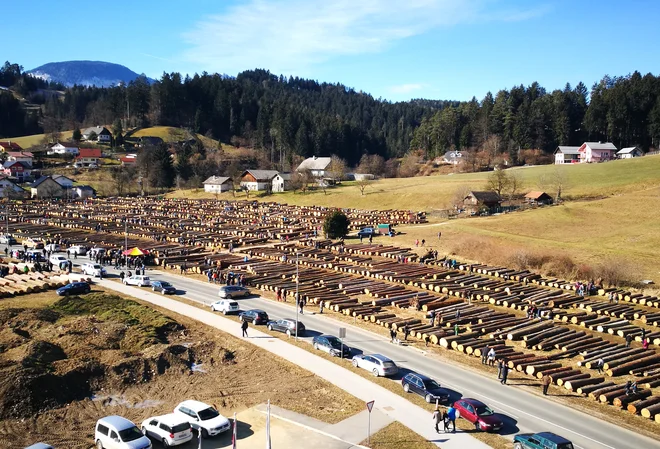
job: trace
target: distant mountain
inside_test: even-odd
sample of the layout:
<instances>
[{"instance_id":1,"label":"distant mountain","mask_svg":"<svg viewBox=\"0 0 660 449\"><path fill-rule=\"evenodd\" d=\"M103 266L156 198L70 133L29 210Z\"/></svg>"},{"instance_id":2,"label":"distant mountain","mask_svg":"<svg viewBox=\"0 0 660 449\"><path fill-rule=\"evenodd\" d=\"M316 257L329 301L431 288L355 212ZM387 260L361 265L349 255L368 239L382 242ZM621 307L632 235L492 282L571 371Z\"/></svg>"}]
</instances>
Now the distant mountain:
<instances>
[{"instance_id":1,"label":"distant mountain","mask_svg":"<svg viewBox=\"0 0 660 449\"><path fill-rule=\"evenodd\" d=\"M118 85L123 83L126 84L136 79L139 75L126 67L118 64L99 61L67 61L63 62L50 62L27 72L48 81L58 82L68 87L75 85L93 86L100 87L109 87ZM148 78L149 82L155 82L152 79Z\"/></svg>"}]
</instances>

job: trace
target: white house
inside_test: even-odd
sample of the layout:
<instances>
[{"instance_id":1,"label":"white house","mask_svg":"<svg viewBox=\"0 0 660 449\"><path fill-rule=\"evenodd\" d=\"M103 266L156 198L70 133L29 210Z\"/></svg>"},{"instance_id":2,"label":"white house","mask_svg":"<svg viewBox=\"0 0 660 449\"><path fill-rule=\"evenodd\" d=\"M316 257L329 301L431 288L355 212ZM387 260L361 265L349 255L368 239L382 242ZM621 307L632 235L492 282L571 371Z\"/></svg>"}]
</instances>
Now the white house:
<instances>
[{"instance_id":1,"label":"white house","mask_svg":"<svg viewBox=\"0 0 660 449\"><path fill-rule=\"evenodd\" d=\"M79 154L77 158L77 163L83 166L83 167L87 167L91 165L99 166L99 161L102 156L102 153L100 149L82 148L84 149L80 149Z\"/></svg>"},{"instance_id":2,"label":"white house","mask_svg":"<svg viewBox=\"0 0 660 449\"><path fill-rule=\"evenodd\" d=\"M609 161L613 159L617 149L615 145L609 142L584 142L579 149L581 163L592 163Z\"/></svg>"},{"instance_id":3,"label":"white house","mask_svg":"<svg viewBox=\"0 0 660 449\"><path fill-rule=\"evenodd\" d=\"M74 186L72 190L72 196L75 198L87 199L88 198L96 198L96 192L91 186L85 185L80 185L78 186Z\"/></svg>"},{"instance_id":4,"label":"white house","mask_svg":"<svg viewBox=\"0 0 660 449\"><path fill-rule=\"evenodd\" d=\"M57 174L55 174L51 176L54 181L55 181L63 187L66 188L72 188L73 186L74 180L71 179L63 175Z\"/></svg>"},{"instance_id":5,"label":"white house","mask_svg":"<svg viewBox=\"0 0 660 449\"><path fill-rule=\"evenodd\" d=\"M71 143L66 142L65 144L58 142L49 149L47 153L49 155L68 155L77 156L79 153L79 148Z\"/></svg>"},{"instance_id":6,"label":"white house","mask_svg":"<svg viewBox=\"0 0 660 449\"><path fill-rule=\"evenodd\" d=\"M96 134L96 141L100 142L111 143L112 136L110 132L107 128L99 126L95 126L93 127L89 127L82 131L82 136L84 140L91 140L90 137L92 133Z\"/></svg>"},{"instance_id":7,"label":"white house","mask_svg":"<svg viewBox=\"0 0 660 449\"><path fill-rule=\"evenodd\" d=\"M643 156L643 152L639 148L635 146L636 147L630 147L624 148L617 152L616 155L619 159L626 159L639 157Z\"/></svg>"},{"instance_id":8,"label":"white house","mask_svg":"<svg viewBox=\"0 0 660 449\"><path fill-rule=\"evenodd\" d=\"M332 157L318 157L314 156L306 159L298 166L297 171L309 170L313 176L318 177L324 177L332 161Z\"/></svg>"},{"instance_id":9,"label":"white house","mask_svg":"<svg viewBox=\"0 0 660 449\"><path fill-rule=\"evenodd\" d=\"M449 164L456 165L460 164L463 160L463 154L459 151L449 151L443 156L442 161Z\"/></svg>"},{"instance_id":10,"label":"white house","mask_svg":"<svg viewBox=\"0 0 660 449\"><path fill-rule=\"evenodd\" d=\"M242 189L253 191L265 191L272 187L272 179L280 172L273 170L250 170L245 171L241 176L241 180L240 185Z\"/></svg>"},{"instance_id":11,"label":"white house","mask_svg":"<svg viewBox=\"0 0 660 449\"><path fill-rule=\"evenodd\" d=\"M233 187L233 181L228 177L211 176L203 182L205 192L218 193L229 191L231 191Z\"/></svg>"},{"instance_id":12,"label":"white house","mask_svg":"<svg viewBox=\"0 0 660 449\"><path fill-rule=\"evenodd\" d=\"M289 190L289 186L291 179L291 173L278 173L272 180L272 192L283 192Z\"/></svg>"},{"instance_id":13,"label":"white house","mask_svg":"<svg viewBox=\"0 0 660 449\"><path fill-rule=\"evenodd\" d=\"M572 146L558 146L554 153L555 157L555 164L565 164L578 163L580 162L579 151L580 147Z\"/></svg>"},{"instance_id":14,"label":"white house","mask_svg":"<svg viewBox=\"0 0 660 449\"><path fill-rule=\"evenodd\" d=\"M27 192L22 188L9 179L5 177L0 177L0 198L21 198L26 196Z\"/></svg>"}]
</instances>

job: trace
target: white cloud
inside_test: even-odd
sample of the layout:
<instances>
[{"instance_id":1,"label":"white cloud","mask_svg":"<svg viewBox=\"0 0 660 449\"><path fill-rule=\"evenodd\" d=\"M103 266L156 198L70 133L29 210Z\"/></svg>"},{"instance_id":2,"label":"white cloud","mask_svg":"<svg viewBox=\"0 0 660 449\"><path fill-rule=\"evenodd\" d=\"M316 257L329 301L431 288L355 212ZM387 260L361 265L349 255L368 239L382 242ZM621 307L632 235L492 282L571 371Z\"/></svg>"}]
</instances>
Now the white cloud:
<instances>
[{"instance_id":1,"label":"white cloud","mask_svg":"<svg viewBox=\"0 0 660 449\"><path fill-rule=\"evenodd\" d=\"M182 36L189 46L184 59L204 70L233 74L242 70L260 67L269 69L275 73L298 73L337 56L381 52L396 41L423 33L437 27L450 26L482 20L525 20L534 11L518 10L497 11L491 14L490 7L498 3L491 0L248 0L243 4L232 6L223 14L206 17Z\"/></svg>"},{"instance_id":2,"label":"white cloud","mask_svg":"<svg viewBox=\"0 0 660 449\"><path fill-rule=\"evenodd\" d=\"M423 89L421 88L425 87L421 84L401 84L403 85L392 86L388 89L391 93L400 94L407 94L417 90Z\"/></svg>"}]
</instances>

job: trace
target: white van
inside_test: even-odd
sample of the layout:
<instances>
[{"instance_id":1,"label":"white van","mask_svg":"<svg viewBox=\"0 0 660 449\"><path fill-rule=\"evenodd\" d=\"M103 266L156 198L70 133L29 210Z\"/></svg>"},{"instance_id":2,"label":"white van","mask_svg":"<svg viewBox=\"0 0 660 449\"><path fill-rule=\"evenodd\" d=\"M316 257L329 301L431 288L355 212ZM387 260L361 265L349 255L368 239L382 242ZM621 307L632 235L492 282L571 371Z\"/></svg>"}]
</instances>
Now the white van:
<instances>
[{"instance_id":1,"label":"white van","mask_svg":"<svg viewBox=\"0 0 660 449\"><path fill-rule=\"evenodd\" d=\"M152 449L151 441L142 433L134 423L120 416L114 415L97 420L95 430L95 444L97 449Z\"/></svg>"}]
</instances>

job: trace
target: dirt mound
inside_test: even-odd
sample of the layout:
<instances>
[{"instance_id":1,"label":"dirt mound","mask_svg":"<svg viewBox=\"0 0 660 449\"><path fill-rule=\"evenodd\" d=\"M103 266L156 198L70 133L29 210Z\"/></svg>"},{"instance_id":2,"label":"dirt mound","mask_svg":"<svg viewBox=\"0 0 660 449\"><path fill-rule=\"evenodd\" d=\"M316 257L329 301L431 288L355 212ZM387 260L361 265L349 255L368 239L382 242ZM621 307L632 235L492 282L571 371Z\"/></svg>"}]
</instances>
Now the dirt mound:
<instances>
[{"instance_id":1,"label":"dirt mound","mask_svg":"<svg viewBox=\"0 0 660 449\"><path fill-rule=\"evenodd\" d=\"M167 373L176 374L180 374L189 373L193 365L195 359L195 355L193 349L182 345L175 344L163 347L151 347L140 356L126 358L107 368L108 382L116 387L123 385L129 385L151 381L155 376Z\"/></svg>"},{"instance_id":2,"label":"dirt mound","mask_svg":"<svg viewBox=\"0 0 660 449\"><path fill-rule=\"evenodd\" d=\"M35 368L42 367L48 370L52 363L56 361L66 359L66 355L63 349L59 346L46 341L36 341L31 343L30 344L26 355L21 362L22 366L25 368Z\"/></svg>"}]
</instances>

